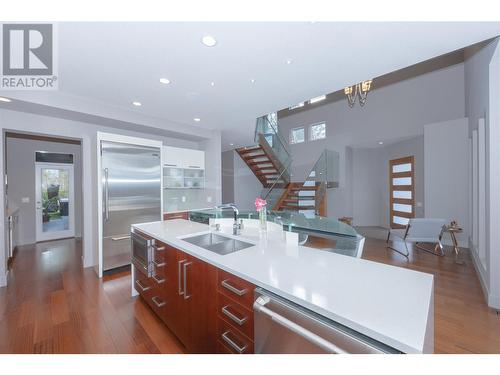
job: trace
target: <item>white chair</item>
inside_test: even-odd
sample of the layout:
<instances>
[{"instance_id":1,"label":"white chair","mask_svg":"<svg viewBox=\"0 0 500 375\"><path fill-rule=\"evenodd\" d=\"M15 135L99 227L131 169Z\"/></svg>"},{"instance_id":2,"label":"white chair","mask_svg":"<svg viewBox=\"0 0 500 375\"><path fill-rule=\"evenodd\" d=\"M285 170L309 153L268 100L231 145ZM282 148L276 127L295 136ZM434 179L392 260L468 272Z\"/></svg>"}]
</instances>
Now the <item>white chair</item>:
<instances>
[{"instance_id":1,"label":"white chair","mask_svg":"<svg viewBox=\"0 0 500 375\"><path fill-rule=\"evenodd\" d=\"M415 243L416 248L430 253L437 256L444 256L443 246L441 242L446 223L445 219L413 218L411 218L405 229L390 229L387 238L387 244L392 236L402 240L406 249L406 254L391 246L386 246L389 248L399 253L408 258L409 254L407 243ZM419 245L419 243L435 243L434 251Z\"/></svg>"}]
</instances>

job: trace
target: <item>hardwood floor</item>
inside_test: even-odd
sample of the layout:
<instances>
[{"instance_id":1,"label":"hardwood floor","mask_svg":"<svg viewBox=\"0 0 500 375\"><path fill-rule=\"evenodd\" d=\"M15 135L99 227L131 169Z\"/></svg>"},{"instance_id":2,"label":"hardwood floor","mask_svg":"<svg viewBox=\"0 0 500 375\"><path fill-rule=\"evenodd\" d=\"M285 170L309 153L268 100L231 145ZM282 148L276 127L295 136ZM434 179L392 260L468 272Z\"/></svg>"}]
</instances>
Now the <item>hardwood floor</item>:
<instances>
[{"instance_id":1,"label":"hardwood floor","mask_svg":"<svg viewBox=\"0 0 500 375\"><path fill-rule=\"evenodd\" d=\"M72 240L61 240L20 247L13 261L7 288L0 288L0 353L184 353L184 347L141 299L130 297L130 273L126 271L98 279L93 269L83 269L81 265L81 244Z\"/></svg>"},{"instance_id":2,"label":"hardwood floor","mask_svg":"<svg viewBox=\"0 0 500 375\"><path fill-rule=\"evenodd\" d=\"M21 247L13 261L7 288L0 288L0 353L185 353L183 346L140 298L130 298L130 275L127 271L113 274L99 280L92 269L81 269L81 244L72 240L62 240ZM385 241L367 238L363 258L434 274L435 278L435 353L500 353L500 317L485 304L480 285L471 261L466 255L466 266L455 265L449 249L444 259L423 252L411 250L410 261L386 248ZM311 239L307 245L320 248L331 246L326 240Z\"/></svg>"},{"instance_id":3,"label":"hardwood floor","mask_svg":"<svg viewBox=\"0 0 500 375\"><path fill-rule=\"evenodd\" d=\"M446 248L446 257L439 257L414 249L409 246L410 252L409 260L394 251L387 249L385 240L368 238L367 237L362 258L373 261L433 274L435 278L434 290L435 294L434 306L435 322L435 353L500 353L500 315L488 308L470 256L467 251L462 250L461 255L466 262L464 266L455 264L451 246ZM318 238L314 238L304 245L321 248L327 248L333 246L329 241ZM404 245L401 243L393 245L403 251Z\"/></svg>"}]
</instances>

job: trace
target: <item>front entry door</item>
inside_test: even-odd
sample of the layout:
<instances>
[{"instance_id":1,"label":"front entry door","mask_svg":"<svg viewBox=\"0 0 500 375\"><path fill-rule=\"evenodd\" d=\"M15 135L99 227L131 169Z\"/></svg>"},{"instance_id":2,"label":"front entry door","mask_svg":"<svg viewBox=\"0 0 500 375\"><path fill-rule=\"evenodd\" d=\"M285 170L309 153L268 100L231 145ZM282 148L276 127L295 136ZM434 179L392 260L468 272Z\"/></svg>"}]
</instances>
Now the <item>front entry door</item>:
<instances>
[{"instance_id":1,"label":"front entry door","mask_svg":"<svg viewBox=\"0 0 500 375\"><path fill-rule=\"evenodd\" d=\"M72 237L75 237L74 220L74 176L73 165L67 164L45 163L36 163L36 242Z\"/></svg>"}]
</instances>

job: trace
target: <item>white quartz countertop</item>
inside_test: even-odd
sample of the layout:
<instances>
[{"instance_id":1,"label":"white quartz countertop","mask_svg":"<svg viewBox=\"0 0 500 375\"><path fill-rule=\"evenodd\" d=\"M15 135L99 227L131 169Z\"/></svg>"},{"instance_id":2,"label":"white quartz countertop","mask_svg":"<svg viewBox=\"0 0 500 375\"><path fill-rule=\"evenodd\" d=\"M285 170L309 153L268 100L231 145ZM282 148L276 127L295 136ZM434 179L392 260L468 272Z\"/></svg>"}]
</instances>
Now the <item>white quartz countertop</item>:
<instances>
[{"instance_id":1,"label":"white quartz countertop","mask_svg":"<svg viewBox=\"0 0 500 375\"><path fill-rule=\"evenodd\" d=\"M287 299L405 353L419 353L433 351L433 275L337 254L318 249L286 244L281 233L270 233L265 240L260 238L256 229L246 227L238 238L256 245L228 255L220 255L183 241L182 238L196 233L209 232L209 226L185 220L170 220L166 221L133 225L133 227L157 239Z\"/></svg>"}]
</instances>

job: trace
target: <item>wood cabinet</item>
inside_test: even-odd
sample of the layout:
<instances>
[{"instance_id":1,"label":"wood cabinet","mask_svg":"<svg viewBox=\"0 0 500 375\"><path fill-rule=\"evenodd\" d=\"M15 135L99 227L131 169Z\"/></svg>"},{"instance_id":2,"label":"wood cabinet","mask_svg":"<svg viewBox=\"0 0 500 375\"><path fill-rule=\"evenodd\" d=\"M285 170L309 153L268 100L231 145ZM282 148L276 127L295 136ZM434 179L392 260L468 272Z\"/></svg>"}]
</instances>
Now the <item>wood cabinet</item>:
<instances>
[{"instance_id":1,"label":"wood cabinet","mask_svg":"<svg viewBox=\"0 0 500 375\"><path fill-rule=\"evenodd\" d=\"M186 211L182 212L168 213L164 213L163 218L164 220L168 220L181 219L188 220L189 218L189 213Z\"/></svg>"},{"instance_id":2,"label":"wood cabinet","mask_svg":"<svg viewBox=\"0 0 500 375\"><path fill-rule=\"evenodd\" d=\"M166 244L156 241L156 248L154 252L154 271L152 277L148 277L136 268L134 274L134 286L141 296L191 353L253 353L253 285L227 272L221 270L193 256Z\"/></svg>"}]
</instances>

